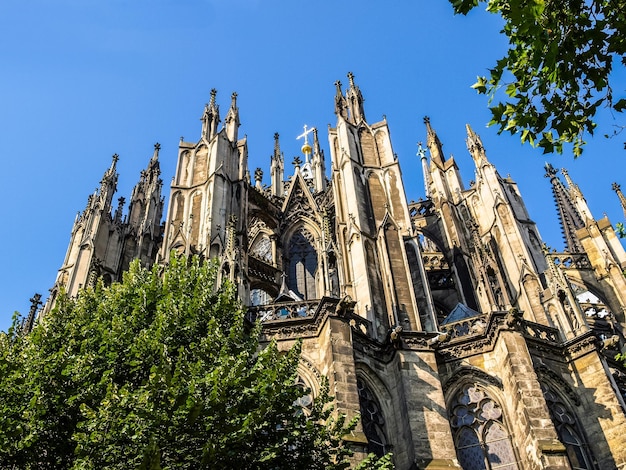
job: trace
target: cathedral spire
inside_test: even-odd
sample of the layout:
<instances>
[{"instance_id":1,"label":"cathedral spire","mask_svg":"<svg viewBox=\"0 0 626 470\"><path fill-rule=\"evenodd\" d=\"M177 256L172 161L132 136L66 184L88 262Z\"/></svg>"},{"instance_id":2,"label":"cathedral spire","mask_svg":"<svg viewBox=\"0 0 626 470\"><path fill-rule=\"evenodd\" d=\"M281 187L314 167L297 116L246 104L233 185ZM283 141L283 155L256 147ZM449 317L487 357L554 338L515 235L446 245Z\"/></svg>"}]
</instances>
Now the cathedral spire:
<instances>
[{"instance_id":1,"label":"cathedral spire","mask_svg":"<svg viewBox=\"0 0 626 470\"><path fill-rule=\"evenodd\" d=\"M313 174L314 184L316 191L323 191L326 187L325 169L324 154L320 147L317 128L313 128L313 155L311 163Z\"/></svg>"},{"instance_id":2,"label":"cathedral spire","mask_svg":"<svg viewBox=\"0 0 626 470\"><path fill-rule=\"evenodd\" d=\"M466 141L467 147L477 167L487 162L486 154L481 140L479 136L473 130L469 124L466 124L467 137Z\"/></svg>"},{"instance_id":3,"label":"cathedral spire","mask_svg":"<svg viewBox=\"0 0 626 470\"><path fill-rule=\"evenodd\" d=\"M216 97L217 91L214 87L210 93L210 101L206 106L202 118L202 136L209 141L217 132L217 127L219 123L219 106L216 105Z\"/></svg>"},{"instance_id":4,"label":"cathedral spire","mask_svg":"<svg viewBox=\"0 0 626 470\"><path fill-rule=\"evenodd\" d=\"M416 155L420 158L422 168L424 183L425 194L428 198L430 195L430 173L428 169L427 159L425 150L422 145L422 142L418 142L418 150Z\"/></svg>"},{"instance_id":5,"label":"cathedral spire","mask_svg":"<svg viewBox=\"0 0 626 470\"><path fill-rule=\"evenodd\" d=\"M339 80L335 82L336 89L335 100L335 114L345 120L349 119L348 118L348 109L346 101L341 88L343 84Z\"/></svg>"},{"instance_id":6,"label":"cathedral spire","mask_svg":"<svg viewBox=\"0 0 626 470\"><path fill-rule=\"evenodd\" d=\"M119 155L115 153L112 157L112 162L110 167L105 172L101 181L99 196L104 203L101 207L106 211L110 210L110 207L113 196L117 188L118 172L117 174L116 165L119 159Z\"/></svg>"},{"instance_id":7,"label":"cathedral spire","mask_svg":"<svg viewBox=\"0 0 626 470\"><path fill-rule=\"evenodd\" d=\"M568 171L564 168L563 169L562 167L561 172L565 178L568 187L568 191L572 199L577 198L583 198L582 192L581 191L579 187L574 183L569 175Z\"/></svg>"},{"instance_id":8,"label":"cathedral spire","mask_svg":"<svg viewBox=\"0 0 626 470\"><path fill-rule=\"evenodd\" d=\"M141 257L141 253L140 248L149 238L153 243L157 243L160 232L160 224L163 207L163 200L161 196L162 184L160 177L160 170L158 158L158 153L161 145L157 142L154 146L154 152L145 170L141 171L139 181L135 186L131 194L129 205L127 222L137 238L136 245L139 251L132 256L135 257Z\"/></svg>"},{"instance_id":9,"label":"cathedral spire","mask_svg":"<svg viewBox=\"0 0 626 470\"><path fill-rule=\"evenodd\" d=\"M279 133L274 133L274 151L272 156L270 165L271 185L271 192L273 196L283 197L284 160L283 154L281 151L279 139Z\"/></svg>"},{"instance_id":10,"label":"cathedral spire","mask_svg":"<svg viewBox=\"0 0 626 470\"><path fill-rule=\"evenodd\" d=\"M626 216L626 198L622 192L621 187L618 183L615 182L612 184L612 188L616 193L620 201L621 206L624 213L625 218Z\"/></svg>"},{"instance_id":11,"label":"cathedral spire","mask_svg":"<svg viewBox=\"0 0 626 470\"><path fill-rule=\"evenodd\" d=\"M569 193L557 175L557 171L551 164L546 163L545 168L546 172L545 177L550 179L552 187L554 198L560 221L565 244L565 249L570 252L584 252L581 243L576 235L576 231L585 225L583 219Z\"/></svg>"},{"instance_id":12,"label":"cathedral spire","mask_svg":"<svg viewBox=\"0 0 626 470\"><path fill-rule=\"evenodd\" d=\"M350 114L349 119L353 124L357 124L362 121L365 121L365 116L363 106L364 99L360 91L359 87L355 85L353 72L349 72L347 76L349 80L349 87L346 93L346 97Z\"/></svg>"},{"instance_id":13,"label":"cathedral spire","mask_svg":"<svg viewBox=\"0 0 626 470\"><path fill-rule=\"evenodd\" d=\"M154 144L154 150L152 158L151 156L150 164L152 164L156 162L158 162L158 158L160 149L161 148L159 143L158 142Z\"/></svg>"},{"instance_id":14,"label":"cathedral spire","mask_svg":"<svg viewBox=\"0 0 626 470\"><path fill-rule=\"evenodd\" d=\"M433 128L431 127L430 119L427 115L424 119L424 122L426 126L427 134L427 146L429 149L431 157L431 161L438 166L442 167L445 160L442 148L442 144Z\"/></svg>"},{"instance_id":15,"label":"cathedral spire","mask_svg":"<svg viewBox=\"0 0 626 470\"><path fill-rule=\"evenodd\" d=\"M225 125L226 133L228 137L231 142L236 142L238 138L238 129L240 124L239 115L239 111L237 105L237 93L233 92L231 96L231 105L225 119Z\"/></svg>"}]
</instances>

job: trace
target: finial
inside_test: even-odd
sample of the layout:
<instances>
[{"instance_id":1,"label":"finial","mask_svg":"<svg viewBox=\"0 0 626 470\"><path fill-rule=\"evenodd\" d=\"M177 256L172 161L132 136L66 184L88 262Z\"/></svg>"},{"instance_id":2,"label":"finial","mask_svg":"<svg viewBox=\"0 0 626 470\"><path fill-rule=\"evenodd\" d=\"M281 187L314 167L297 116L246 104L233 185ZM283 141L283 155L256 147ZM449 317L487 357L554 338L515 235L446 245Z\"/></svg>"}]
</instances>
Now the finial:
<instances>
[{"instance_id":1,"label":"finial","mask_svg":"<svg viewBox=\"0 0 626 470\"><path fill-rule=\"evenodd\" d=\"M116 152L112 157L113 164L116 164L117 163L119 159L119 156Z\"/></svg>"},{"instance_id":2,"label":"finial","mask_svg":"<svg viewBox=\"0 0 626 470\"><path fill-rule=\"evenodd\" d=\"M212 88L210 92L210 106L215 105L217 90L214 88Z\"/></svg>"},{"instance_id":3,"label":"finial","mask_svg":"<svg viewBox=\"0 0 626 470\"><path fill-rule=\"evenodd\" d=\"M424 116L423 120L424 124L430 124L430 118L428 116Z\"/></svg>"},{"instance_id":4,"label":"finial","mask_svg":"<svg viewBox=\"0 0 626 470\"><path fill-rule=\"evenodd\" d=\"M30 300L31 304L31 310L35 310L42 304L41 299L41 294L37 293L36 292Z\"/></svg>"},{"instance_id":5,"label":"finial","mask_svg":"<svg viewBox=\"0 0 626 470\"><path fill-rule=\"evenodd\" d=\"M354 87L355 86L354 79L354 74L352 72L348 72L347 76L349 80L350 86L350 87Z\"/></svg>"},{"instance_id":6,"label":"finial","mask_svg":"<svg viewBox=\"0 0 626 470\"><path fill-rule=\"evenodd\" d=\"M274 136L274 151L272 157L274 159L279 159L281 154L279 138L279 133L275 131Z\"/></svg>"},{"instance_id":7,"label":"finial","mask_svg":"<svg viewBox=\"0 0 626 470\"><path fill-rule=\"evenodd\" d=\"M618 192L620 190L621 186L616 182L613 182L611 188L612 186L612 190L615 190L613 191Z\"/></svg>"},{"instance_id":8,"label":"finial","mask_svg":"<svg viewBox=\"0 0 626 470\"><path fill-rule=\"evenodd\" d=\"M312 149L308 141L308 134L309 134L314 131L315 128L309 128L306 124L302 127L304 127L304 131L302 134L297 137L297 140L304 138L304 143L301 149L302 152L306 155L308 160L308 155L311 153Z\"/></svg>"},{"instance_id":9,"label":"finial","mask_svg":"<svg viewBox=\"0 0 626 470\"><path fill-rule=\"evenodd\" d=\"M255 173L254 171L255 187L259 189L263 188L262 187L261 184L263 176L263 172L261 168L256 168Z\"/></svg>"},{"instance_id":10,"label":"finial","mask_svg":"<svg viewBox=\"0 0 626 470\"><path fill-rule=\"evenodd\" d=\"M557 174L557 171L550 163L546 162L544 168L546 171L546 175L545 173L544 177L549 178L555 178Z\"/></svg>"},{"instance_id":11,"label":"finial","mask_svg":"<svg viewBox=\"0 0 626 470\"><path fill-rule=\"evenodd\" d=\"M233 92L231 95L231 98L232 102L231 106L234 107L236 106L236 100L238 95L237 92Z\"/></svg>"},{"instance_id":12,"label":"finial","mask_svg":"<svg viewBox=\"0 0 626 470\"><path fill-rule=\"evenodd\" d=\"M154 151L153 155L152 160L156 160L158 159L159 151L161 147L159 143L158 142L154 144Z\"/></svg>"},{"instance_id":13,"label":"finial","mask_svg":"<svg viewBox=\"0 0 626 470\"><path fill-rule=\"evenodd\" d=\"M302 163L301 157L297 156L295 157L294 158L293 163L296 168L299 168Z\"/></svg>"},{"instance_id":14,"label":"finial","mask_svg":"<svg viewBox=\"0 0 626 470\"><path fill-rule=\"evenodd\" d=\"M337 94L342 94L342 90L341 89L342 85L341 81L338 80L334 82L335 85L337 90Z\"/></svg>"},{"instance_id":15,"label":"finial","mask_svg":"<svg viewBox=\"0 0 626 470\"><path fill-rule=\"evenodd\" d=\"M423 145L421 141L417 143L418 148L417 153L416 155L422 159L426 158L426 154L425 150L422 145Z\"/></svg>"}]
</instances>

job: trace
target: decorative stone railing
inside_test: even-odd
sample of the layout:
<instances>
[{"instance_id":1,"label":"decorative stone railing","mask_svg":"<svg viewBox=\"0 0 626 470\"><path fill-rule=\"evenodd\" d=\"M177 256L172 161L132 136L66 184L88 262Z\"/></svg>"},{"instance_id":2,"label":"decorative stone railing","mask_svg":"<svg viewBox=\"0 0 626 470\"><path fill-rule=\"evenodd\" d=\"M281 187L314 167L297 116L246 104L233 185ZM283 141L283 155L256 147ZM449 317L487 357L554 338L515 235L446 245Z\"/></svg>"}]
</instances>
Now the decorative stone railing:
<instances>
[{"instance_id":1,"label":"decorative stone railing","mask_svg":"<svg viewBox=\"0 0 626 470\"><path fill-rule=\"evenodd\" d=\"M254 322L258 320L263 323L273 321L289 320L312 317L317 310L320 303L319 299L314 301L283 302L258 306L254 306L248 307L248 311L247 316L250 321Z\"/></svg>"},{"instance_id":2,"label":"decorative stone railing","mask_svg":"<svg viewBox=\"0 0 626 470\"><path fill-rule=\"evenodd\" d=\"M591 264L586 254L580 253L565 253L551 252L546 255L554 262L554 264L562 269L567 269L571 267L579 269L591 269Z\"/></svg>"},{"instance_id":3,"label":"decorative stone railing","mask_svg":"<svg viewBox=\"0 0 626 470\"><path fill-rule=\"evenodd\" d=\"M490 314L484 314L441 326L441 333L445 334L445 341L450 341L459 338L481 335L485 333L490 321ZM525 336L530 338L558 344L561 340L558 329L519 318L517 322L518 327ZM507 322L508 317L503 313L499 313L502 317L503 321ZM498 315L497 311L492 315Z\"/></svg>"},{"instance_id":4,"label":"decorative stone railing","mask_svg":"<svg viewBox=\"0 0 626 470\"><path fill-rule=\"evenodd\" d=\"M558 329L528 321L522 319L521 325L522 329L522 333L529 338L538 339L549 342L555 343L559 343L561 340Z\"/></svg>"},{"instance_id":5,"label":"decorative stone railing","mask_svg":"<svg viewBox=\"0 0 626 470\"><path fill-rule=\"evenodd\" d=\"M358 315L354 314L350 314L349 319L349 323L352 328L357 331L365 335L372 335L372 325L370 321Z\"/></svg>"},{"instance_id":6,"label":"decorative stone railing","mask_svg":"<svg viewBox=\"0 0 626 470\"><path fill-rule=\"evenodd\" d=\"M448 341L467 336L480 335L484 333L487 327L489 318L489 314L482 314L480 315L444 325L440 327L442 334L443 332L446 336L445 340Z\"/></svg>"}]
</instances>

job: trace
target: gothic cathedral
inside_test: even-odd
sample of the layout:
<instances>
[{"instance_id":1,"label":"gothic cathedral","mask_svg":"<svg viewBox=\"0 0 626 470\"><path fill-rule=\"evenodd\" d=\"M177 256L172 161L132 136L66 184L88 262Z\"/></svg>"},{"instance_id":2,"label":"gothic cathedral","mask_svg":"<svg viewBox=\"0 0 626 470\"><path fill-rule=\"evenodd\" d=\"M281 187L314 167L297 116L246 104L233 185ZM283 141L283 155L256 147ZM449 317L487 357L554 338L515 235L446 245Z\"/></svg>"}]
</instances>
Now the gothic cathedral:
<instances>
[{"instance_id":1,"label":"gothic cathedral","mask_svg":"<svg viewBox=\"0 0 626 470\"><path fill-rule=\"evenodd\" d=\"M608 219L594 219L578 186L566 173L546 165L566 243L564 253L546 248L512 178L503 178L489 161L479 136L467 126L467 147L475 165L475 180L465 187L454 159L444 157L441 141L426 117L426 148L419 148L427 194L417 202L407 202L398 157L394 154L387 122L367 123L361 92L350 73L347 91L337 81L334 102L337 126L328 129L330 160L326 162L316 129L304 129L302 155L295 158L289 177L277 133L271 158L268 184L263 184L263 171L249 172L247 139L239 136L240 119L235 93L222 124L214 90L204 110L199 141L181 142L164 225L158 146L132 193L125 217L123 198L112 208L117 179L116 156L84 211L77 216L66 257L42 314L48 312L61 285L71 296L100 277L106 282L117 281L134 257L146 265L167 261L169 251L221 260L220 276L235 283L250 320L263 323L263 341L276 340L283 349L303 339L300 379L315 398L323 376L328 378L338 412L362 416L356 432L347 438L358 460L370 452L381 455L391 451L397 469L626 469L626 374L613 357L623 348L626 305L626 254ZM626 207L626 200L616 184L615 190Z\"/></svg>"}]
</instances>

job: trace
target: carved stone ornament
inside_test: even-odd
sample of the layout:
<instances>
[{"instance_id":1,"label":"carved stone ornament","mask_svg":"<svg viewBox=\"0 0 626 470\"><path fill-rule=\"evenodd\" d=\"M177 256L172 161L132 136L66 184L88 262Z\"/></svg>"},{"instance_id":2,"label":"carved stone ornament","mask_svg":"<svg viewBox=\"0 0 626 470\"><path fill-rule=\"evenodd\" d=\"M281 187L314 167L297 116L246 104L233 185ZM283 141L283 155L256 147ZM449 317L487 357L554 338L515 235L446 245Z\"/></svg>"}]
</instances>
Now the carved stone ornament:
<instances>
[{"instance_id":1,"label":"carved stone ornament","mask_svg":"<svg viewBox=\"0 0 626 470\"><path fill-rule=\"evenodd\" d=\"M438 352L443 359L448 360L459 359L491 351L494 346L500 331L506 327L504 320L506 314L503 312L493 312L488 316L484 330L480 332L466 336L454 337L448 342L437 342L432 345Z\"/></svg>"}]
</instances>

